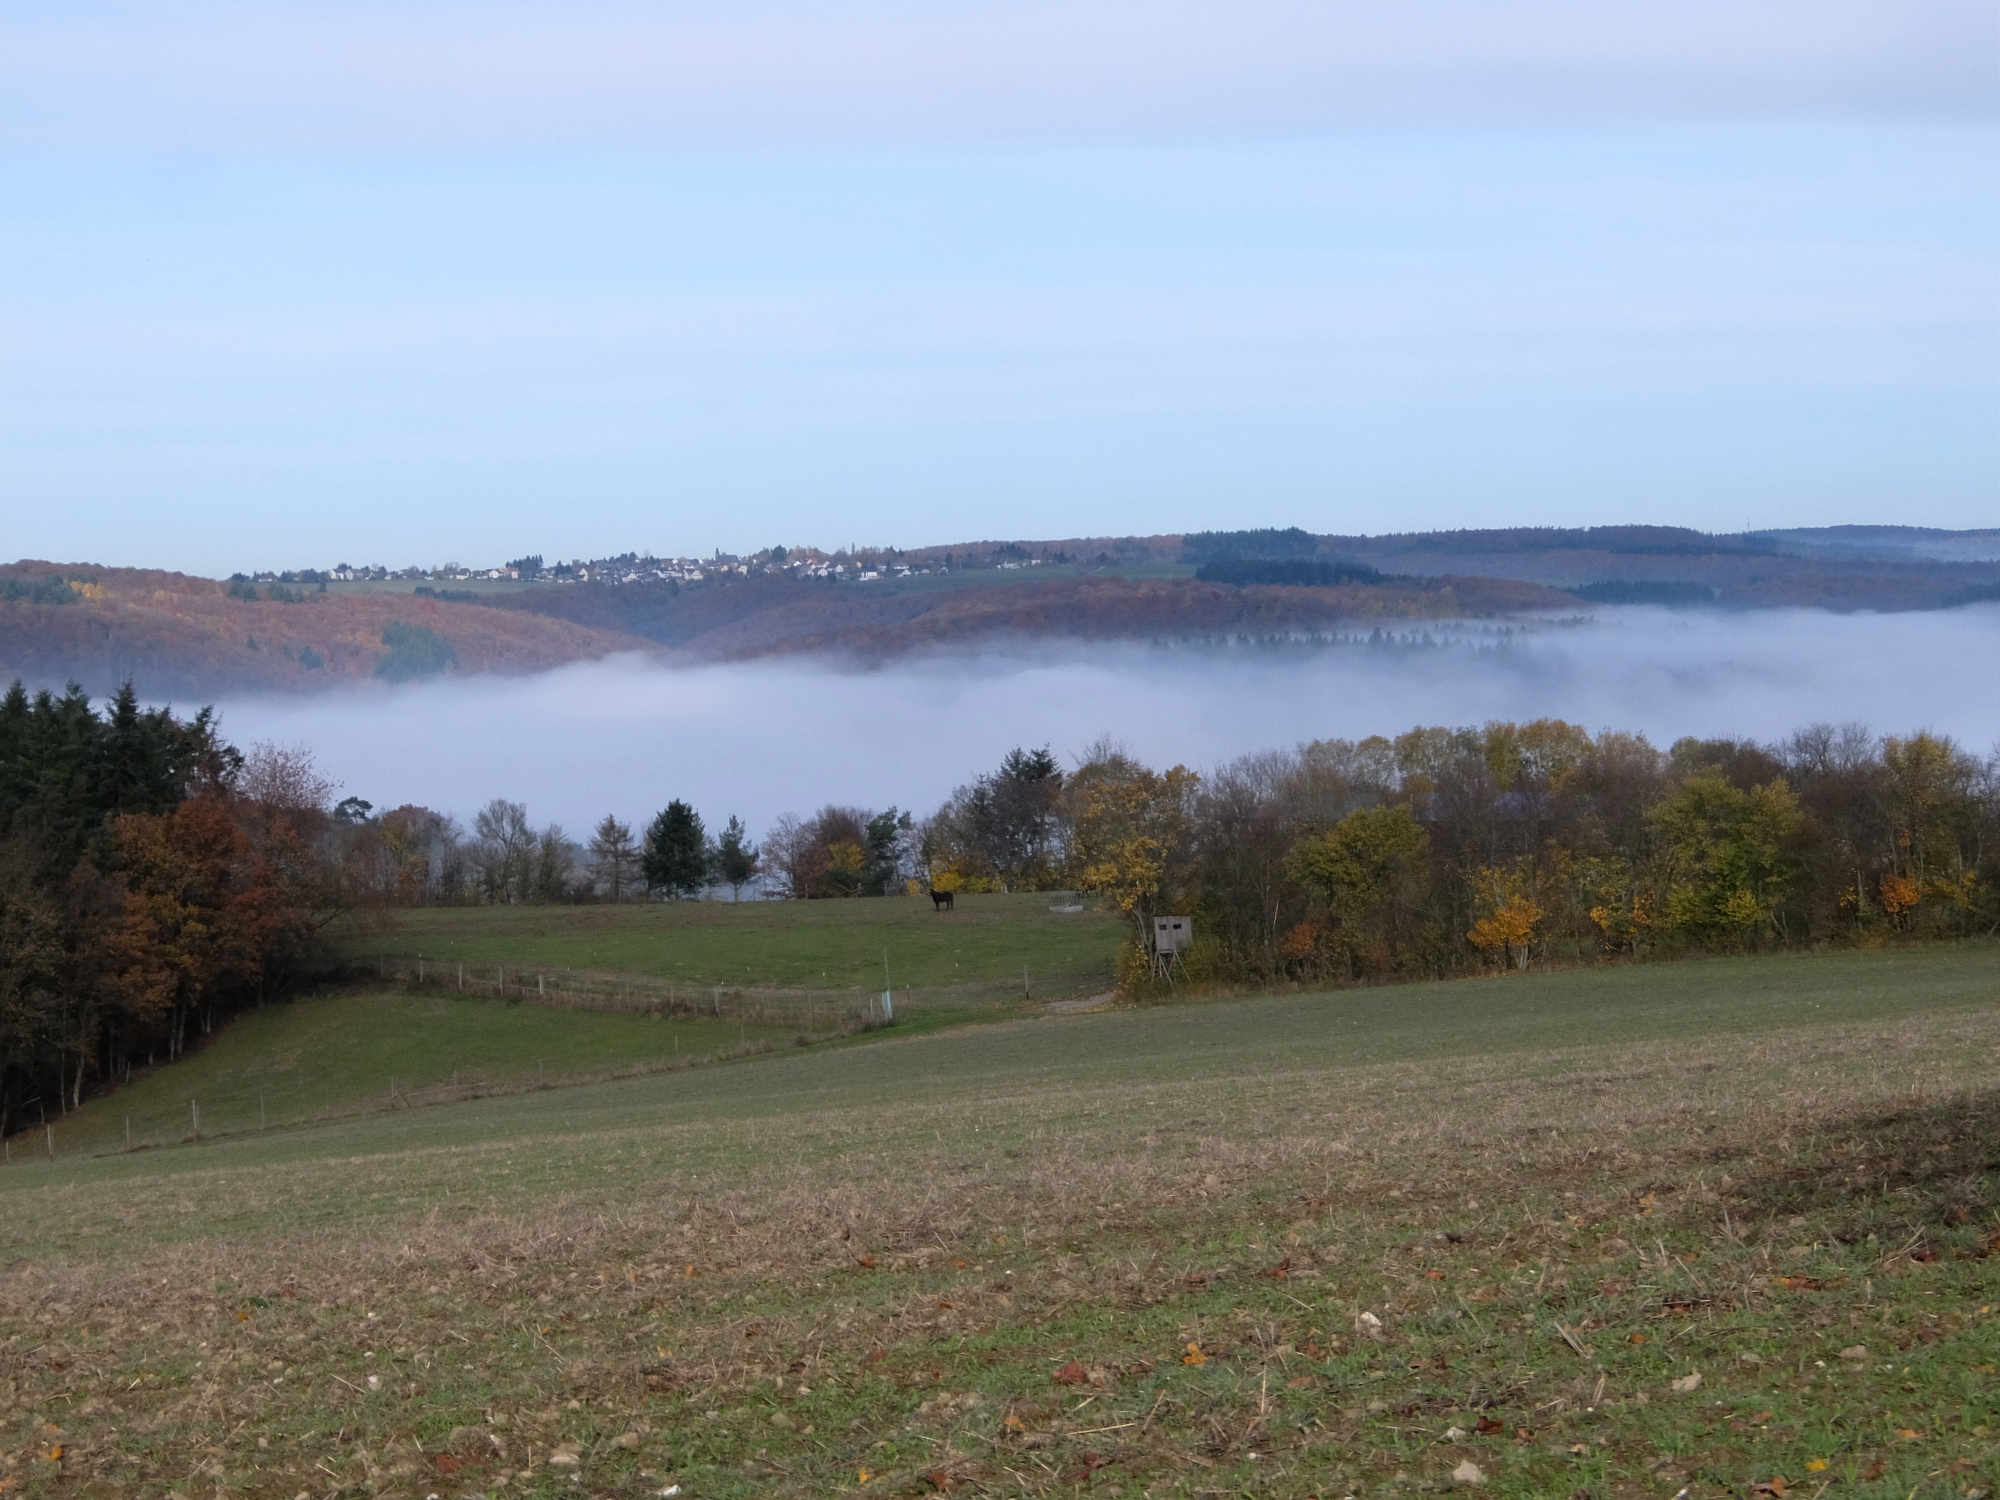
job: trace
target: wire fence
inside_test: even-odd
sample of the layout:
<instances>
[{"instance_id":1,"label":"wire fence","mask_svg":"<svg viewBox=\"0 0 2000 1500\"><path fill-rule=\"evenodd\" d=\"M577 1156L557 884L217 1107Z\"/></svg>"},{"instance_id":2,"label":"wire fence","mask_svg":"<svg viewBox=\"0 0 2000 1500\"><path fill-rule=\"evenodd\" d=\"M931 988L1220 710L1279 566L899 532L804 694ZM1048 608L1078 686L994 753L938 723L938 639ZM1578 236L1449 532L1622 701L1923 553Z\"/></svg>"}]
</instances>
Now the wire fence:
<instances>
[{"instance_id":1,"label":"wire fence","mask_svg":"<svg viewBox=\"0 0 2000 1500\"><path fill-rule=\"evenodd\" d=\"M375 954L356 964L357 973L421 990L490 997L570 1009L727 1021L818 1035L848 1033L921 1014L974 1012L1004 1003L1056 998L1107 983L1096 965L1086 972L1037 972L1025 965L1019 975L929 986L814 988L695 982L637 974L506 963L473 963L411 955Z\"/></svg>"},{"instance_id":2,"label":"wire fence","mask_svg":"<svg viewBox=\"0 0 2000 1500\"><path fill-rule=\"evenodd\" d=\"M703 1018L814 1034L845 1034L896 1019L897 1012L922 1003L919 991L767 987L675 981L648 976L518 964L478 964L425 958L421 955L375 955L365 961L364 972L409 988L534 1003L555 1008L682 1018Z\"/></svg>"}]
</instances>

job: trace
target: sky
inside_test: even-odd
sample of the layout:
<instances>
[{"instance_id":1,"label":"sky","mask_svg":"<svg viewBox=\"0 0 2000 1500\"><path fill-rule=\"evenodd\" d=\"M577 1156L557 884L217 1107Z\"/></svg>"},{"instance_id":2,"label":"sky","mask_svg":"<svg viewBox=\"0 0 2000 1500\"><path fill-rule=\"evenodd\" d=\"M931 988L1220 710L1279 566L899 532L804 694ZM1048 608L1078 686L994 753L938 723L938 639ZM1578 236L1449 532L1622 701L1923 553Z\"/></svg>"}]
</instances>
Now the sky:
<instances>
[{"instance_id":1,"label":"sky","mask_svg":"<svg viewBox=\"0 0 2000 1500\"><path fill-rule=\"evenodd\" d=\"M225 573L240 568L496 561L509 557L1162 532L1238 524L1350 531L1643 520L1719 530L1879 520L1952 527L2000 524L2000 12L1989 0L1684 0L1672 6L1597 0L1236 0L1228 7L1174 0L871 0L627 5L14 2L0 12L0 554Z\"/></svg>"}]
</instances>

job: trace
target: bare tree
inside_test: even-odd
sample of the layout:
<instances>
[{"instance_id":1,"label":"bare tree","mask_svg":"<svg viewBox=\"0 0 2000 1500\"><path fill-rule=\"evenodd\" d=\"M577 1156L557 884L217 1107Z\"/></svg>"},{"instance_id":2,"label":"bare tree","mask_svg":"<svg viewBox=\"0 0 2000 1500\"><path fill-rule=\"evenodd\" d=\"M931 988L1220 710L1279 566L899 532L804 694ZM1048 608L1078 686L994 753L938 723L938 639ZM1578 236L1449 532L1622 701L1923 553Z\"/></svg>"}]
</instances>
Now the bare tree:
<instances>
[{"instance_id":1,"label":"bare tree","mask_svg":"<svg viewBox=\"0 0 2000 1500\"><path fill-rule=\"evenodd\" d=\"M475 816L474 833L477 843L474 856L487 900L494 902L525 900L532 886L532 858L535 836L528 823L524 804L496 797Z\"/></svg>"},{"instance_id":2,"label":"bare tree","mask_svg":"<svg viewBox=\"0 0 2000 1500\"><path fill-rule=\"evenodd\" d=\"M779 879L787 896L803 899L811 894L812 876L811 868L812 840L807 827L796 814L786 812L774 821L762 845L762 858L765 870Z\"/></svg>"}]
</instances>

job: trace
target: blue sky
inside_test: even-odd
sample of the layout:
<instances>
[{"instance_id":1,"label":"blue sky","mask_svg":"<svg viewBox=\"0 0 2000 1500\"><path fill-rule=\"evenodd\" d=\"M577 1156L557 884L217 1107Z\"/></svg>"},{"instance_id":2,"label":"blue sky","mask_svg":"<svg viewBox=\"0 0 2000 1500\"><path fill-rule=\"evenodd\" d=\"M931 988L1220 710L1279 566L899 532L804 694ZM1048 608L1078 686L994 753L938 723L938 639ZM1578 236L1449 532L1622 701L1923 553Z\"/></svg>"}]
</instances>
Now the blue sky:
<instances>
[{"instance_id":1,"label":"blue sky","mask_svg":"<svg viewBox=\"0 0 2000 1500\"><path fill-rule=\"evenodd\" d=\"M1291 3L903 4L602 7L229 5L11 6L0 28L0 553L192 569L491 560L509 555L1144 532L1245 523L1346 530L1646 519L1715 528L1868 520L2000 525L2000 13L1984 3L1653 6Z\"/></svg>"}]
</instances>

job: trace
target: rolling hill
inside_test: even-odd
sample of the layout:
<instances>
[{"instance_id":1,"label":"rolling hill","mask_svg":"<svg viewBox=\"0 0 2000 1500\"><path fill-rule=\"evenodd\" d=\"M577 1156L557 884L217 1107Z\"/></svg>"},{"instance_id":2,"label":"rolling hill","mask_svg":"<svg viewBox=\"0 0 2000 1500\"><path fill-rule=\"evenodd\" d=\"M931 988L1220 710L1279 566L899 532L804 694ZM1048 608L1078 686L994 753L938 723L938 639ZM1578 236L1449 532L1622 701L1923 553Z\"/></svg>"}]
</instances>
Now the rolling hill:
<instances>
[{"instance_id":1,"label":"rolling hill","mask_svg":"<svg viewBox=\"0 0 2000 1500\"><path fill-rule=\"evenodd\" d=\"M0 675L53 686L73 679L100 693L131 677L155 697L310 691L363 678L535 671L621 652L670 650L678 661L736 661L813 652L878 659L920 649L1036 639L1189 641L1327 633L1436 620L1487 619L1624 602L1737 609L1929 610L2000 598L2000 548L1992 533L1847 526L1718 536L1670 526L1627 525L1584 528L1533 527L1370 536L1319 535L1296 528L1029 542L972 542L893 554L919 570L843 582L773 569L680 582L511 584L490 591L414 590L414 585L252 586L166 572L26 561L0 567Z\"/></svg>"},{"instance_id":2,"label":"rolling hill","mask_svg":"<svg viewBox=\"0 0 2000 1500\"><path fill-rule=\"evenodd\" d=\"M0 569L0 581L22 597L0 598L0 681L17 677L42 686L75 680L94 692L108 692L127 679L143 684L150 698L197 697L244 691L297 692L395 674L396 652L384 634L442 642L428 654L412 653L411 676L429 667L467 672L529 672L621 652L655 649L633 636L533 613L403 595L298 591L295 602L233 597L224 582L169 572L23 561Z\"/></svg>"}]
</instances>

